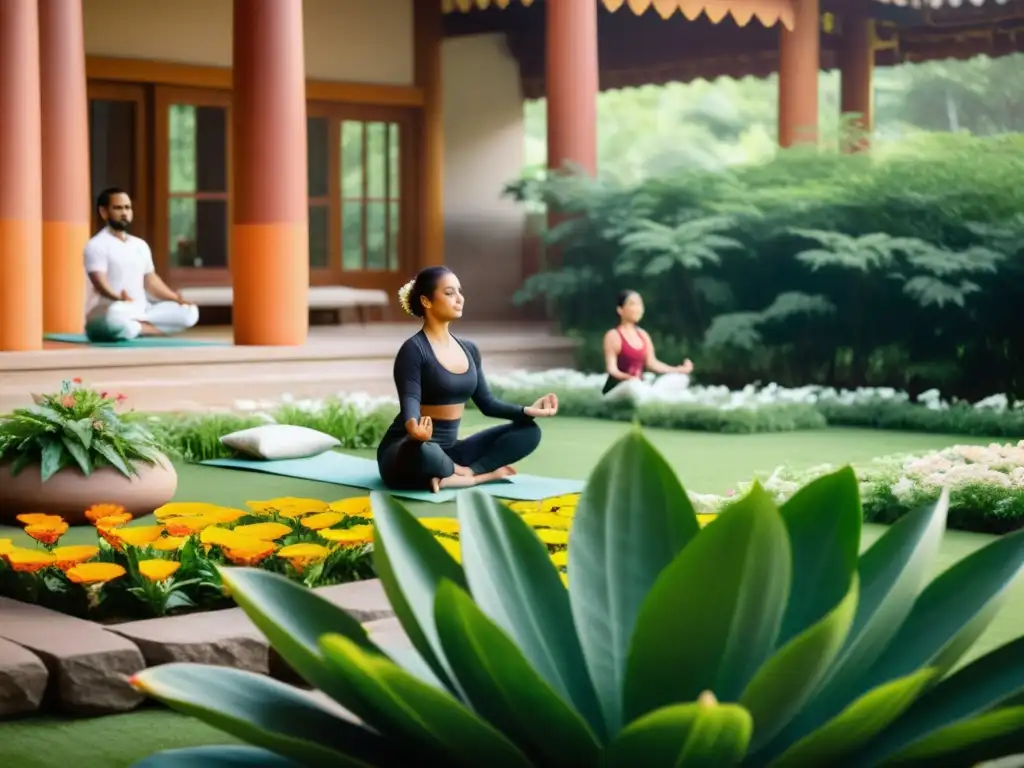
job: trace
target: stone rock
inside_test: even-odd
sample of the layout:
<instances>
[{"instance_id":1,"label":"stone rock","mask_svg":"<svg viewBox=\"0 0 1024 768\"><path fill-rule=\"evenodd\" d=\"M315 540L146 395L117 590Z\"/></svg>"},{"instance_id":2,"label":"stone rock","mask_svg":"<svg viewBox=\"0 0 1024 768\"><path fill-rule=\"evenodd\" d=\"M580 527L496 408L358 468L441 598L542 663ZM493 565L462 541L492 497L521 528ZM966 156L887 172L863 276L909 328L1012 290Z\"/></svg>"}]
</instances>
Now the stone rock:
<instances>
[{"instance_id":1,"label":"stone rock","mask_svg":"<svg viewBox=\"0 0 1024 768\"><path fill-rule=\"evenodd\" d=\"M0 597L0 637L28 649L42 660L49 672L49 694L59 710L69 714L103 714L132 710L145 698L128 683L128 679L145 667L143 656L134 644L92 622L58 613L38 606Z\"/></svg>"},{"instance_id":2,"label":"stone rock","mask_svg":"<svg viewBox=\"0 0 1024 768\"><path fill-rule=\"evenodd\" d=\"M10 641L0 639L0 718L35 712L40 709L47 686L49 674L46 667L40 659L28 650Z\"/></svg>"},{"instance_id":3,"label":"stone rock","mask_svg":"<svg viewBox=\"0 0 1024 768\"><path fill-rule=\"evenodd\" d=\"M394 613L379 578L319 588L315 592L333 604L347 611L352 617L361 622L365 622L394 617Z\"/></svg>"},{"instance_id":4,"label":"stone rock","mask_svg":"<svg viewBox=\"0 0 1024 768\"><path fill-rule=\"evenodd\" d=\"M184 662L225 666L261 674L269 673L269 642L239 607L211 612L203 612L123 623L109 626L108 630L126 638L139 648L148 666L177 662Z\"/></svg>"}]
</instances>

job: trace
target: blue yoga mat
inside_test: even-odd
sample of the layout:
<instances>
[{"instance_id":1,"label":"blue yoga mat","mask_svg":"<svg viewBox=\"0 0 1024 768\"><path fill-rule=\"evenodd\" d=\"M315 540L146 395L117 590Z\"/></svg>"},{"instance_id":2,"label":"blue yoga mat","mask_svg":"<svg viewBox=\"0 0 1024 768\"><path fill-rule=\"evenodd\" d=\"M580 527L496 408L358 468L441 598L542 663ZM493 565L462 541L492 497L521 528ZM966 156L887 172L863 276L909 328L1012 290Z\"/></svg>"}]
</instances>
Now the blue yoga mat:
<instances>
[{"instance_id":1,"label":"blue yoga mat","mask_svg":"<svg viewBox=\"0 0 1024 768\"><path fill-rule=\"evenodd\" d=\"M375 461L368 459L335 452L328 452L313 457L287 460L221 459L202 461L202 465L258 472L386 492L393 496L420 501L439 503L450 501L463 489L443 489L437 494L427 491L398 491L387 488L382 481ZM534 501L582 491L584 485L583 481L518 474L508 479L474 487L497 498L513 500Z\"/></svg>"},{"instance_id":2,"label":"blue yoga mat","mask_svg":"<svg viewBox=\"0 0 1024 768\"><path fill-rule=\"evenodd\" d=\"M174 348L197 347L220 347L228 345L221 342L199 340L168 336L141 336L134 339L114 341L92 341L84 334L53 333L44 335L45 340L59 342L108 348Z\"/></svg>"}]
</instances>

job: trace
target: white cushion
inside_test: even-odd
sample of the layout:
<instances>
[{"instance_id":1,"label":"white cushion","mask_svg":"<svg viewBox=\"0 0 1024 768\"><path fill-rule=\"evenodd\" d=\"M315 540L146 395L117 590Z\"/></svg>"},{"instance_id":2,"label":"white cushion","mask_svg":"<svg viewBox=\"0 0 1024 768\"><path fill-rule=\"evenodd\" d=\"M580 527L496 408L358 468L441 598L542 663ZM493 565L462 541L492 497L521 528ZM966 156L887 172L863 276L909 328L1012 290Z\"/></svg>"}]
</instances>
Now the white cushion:
<instances>
[{"instance_id":1,"label":"white cushion","mask_svg":"<svg viewBox=\"0 0 1024 768\"><path fill-rule=\"evenodd\" d=\"M387 306L389 302L388 292L377 289L360 289L344 286L313 286L308 291L308 304L311 309L336 309L363 306ZM180 292L183 298L200 306L233 306L233 288L229 286L183 287Z\"/></svg>"},{"instance_id":2,"label":"white cushion","mask_svg":"<svg viewBox=\"0 0 1024 768\"><path fill-rule=\"evenodd\" d=\"M340 441L330 435L305 427L292 425L270 424L246 429L231 433L221 438L222 444L250 457L268 460L279 460L311 457L340 446Z\"/></svg>"}]
</instances>

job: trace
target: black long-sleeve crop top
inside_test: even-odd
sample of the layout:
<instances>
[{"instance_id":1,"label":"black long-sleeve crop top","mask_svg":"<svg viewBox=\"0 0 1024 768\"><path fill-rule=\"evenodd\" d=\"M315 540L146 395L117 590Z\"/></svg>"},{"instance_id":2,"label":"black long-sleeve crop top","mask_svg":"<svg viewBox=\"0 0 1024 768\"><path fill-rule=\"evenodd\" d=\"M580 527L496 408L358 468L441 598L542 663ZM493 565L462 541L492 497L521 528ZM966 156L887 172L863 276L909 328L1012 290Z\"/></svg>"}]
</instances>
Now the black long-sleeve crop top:
<instances>
[{"instance_id":1,"label":"black long-sleeve crop top","mask_svg":"<svg viewBox=\"0 0 1024 768\"><path fill-rule=\"evenodd\" d=\"M394 375L400 406L400 423L420 418L420 406L463 404L471 398L484 416L519 421L525 417L525 407L507 403L498 399L489 388L483 372L479 350L473 342L453 337L463 348L469 360L469 367L465 373L455 374L441 365L422 329L403 343L395 359Z\"/></svg>"}]
</instances>

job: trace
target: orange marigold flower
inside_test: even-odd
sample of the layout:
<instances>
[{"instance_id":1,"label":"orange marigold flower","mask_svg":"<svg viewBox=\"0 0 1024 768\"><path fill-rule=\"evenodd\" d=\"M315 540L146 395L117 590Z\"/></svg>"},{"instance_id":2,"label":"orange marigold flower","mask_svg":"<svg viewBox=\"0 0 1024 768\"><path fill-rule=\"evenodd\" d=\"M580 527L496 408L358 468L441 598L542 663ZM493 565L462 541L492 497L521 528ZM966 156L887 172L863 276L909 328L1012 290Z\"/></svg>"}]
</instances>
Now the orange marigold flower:
<instances>
[{"instance_id":1,"label":"orange marigold flower","mask_svg":"<svg viewBox=\"0 0 1024 768\"><path fill-rule=\"evenodd\" d=\"M27 525L24 530L27 535L47 546L51 546L57 542L68 530L68 524L64 522L58 523L51 523Z\"/></svg>"},{"instance_id":2,"label":"orange marigold flower","mask_svg":"<svg viewBox=\"0 0 1024 768\"><path fill-rule=\"evenodd\" d=\"M56 559L50 553L24 548L14 547L4 553L3 557L14 571L18 572L33 573L42 569L56 564Z\"/></svg>"},{"instance_id":3,"label":"orange marigold flower","mask_svg":"<svg viewBox=\"0 0 1024 768\"><path fill-rule=\"evenodd\" d=\"M189 538L183 537L165 536L158 539L151 545L154 550L167 552L176 550L182 547Z\"/></svg>"},{"instance_id":4,"label":"orange marigold flower","mask_svg":"<svg viewBox=\"0 0 1024 768\"><path fill-rule=\"evenodd\" d=\"M26 525L41 525L63 523L65 519L58 515L39 513L25 513L17 516L17 520Z\"/></svg>"},{"instance_id":5,"label":"orange marigold flower","mask_svg":"<svg viewBox=\"0 0 1024 768\"><path fill-rule=\"evenodd\" d=\"M331 502L328 508L329 511L341 513L341 515L365 518L372 518L372 506L368 496L360 496L341 499Z\"/></svg>"},{"instance_id":6,"label":"orange marigold flower","mask_svg":"<svg viewBox=\"0 0 1024 768\"><path fill-rule=\"evenodd\" d=\"M330 550L323 545L312 543L299 543L283 547L277 552L278 557L288 560L294 569L300 572L304 571L306 567L322 560L329 554Z\"/></svg>"},{"instance_id":7,"label":"orange marigold flower","mask_svg":"<svg viewBox=\"0 0 1024 768\"><path fill-rule=\"evenodd\" d=\"M70 546L57 547L51 551L52 556L56 559L56 566L64 571L73 566L90 560L99 553L99 547L92 545L68 545Z\"/></svg>"},{"instance_id":8,"label":"orange marigold flower","mask_svg":"<svg viewBox=\"0 0 1024 768\"><path fill-rule=\"evenodd\" d=\"M119 504L111 503L101 503L90 506L85 512L86 518L92 522L95 523L102 518L112 516L118 516L127 514L125 507ZM131 519L131 515L128 515L128 519Z\"/></svg>"},{"instance_id":9,"label":"orange marigold flower","mask_svg":"<svg viewBox=\"0 0 1024 768\"><path fill-rule=\"evenodd\" d=\"M300 520L300 524L304 527L311 530L320 530L330 528L339 523L344 517L342 513L338 512L324 512L305 517Z\"/></svg>"},{"instance_id":10,"label":"orange marigold flower","mask_svg":"<svg viewBox=\"0 0 1024 768\"><path fill-rule=\"evenodd\" d=\"M86 563L74 566L67 571L67 576L72 582L83 585L102 584L123 576L126 572L122 566L112 563L99 562L101 563Z\"/></svg>"},{"instance_id":11,"label":"orange marigold flower","mask_svg":"<svg viewBox=\"0 0 1024 768\"><path fill-rule=\"evenodd\" d=\"M171 577L180 567L180 563L175 561L162 559L149 559L138 562L139 571L142 576L150 581L155 582L163 581Z\"/></svg>"},{"instance_id":12,"label":"orange marigold flower","mask_svg":"<svg viewBox=\"0 0 1024 768\"><path fill-rule=\"evenodd\" d=\"M61 405L66 408L73 408L76 402L74 396L69 394L62 397L61 401Z\"/></svg>"},{"instance_id":13,"label":"orange marigold flower","mask_svg":"<svg viewBox=\"0 0 1024 768\"><path fill-rule=\"evenodd\" d=\"M210 526L215 524L217 521L211 517L203 516L196 516L192 517L171 517L163 521L168 533L173 536L186 536L197 533Z\"/></svg>"},{"instance_id":14,"label":"orange marigold flower","mask_svg":"<svg viewBox=\"0 0 1024 768\"><path fill-rule=\"evenodd\" d=\"M225 556L233 563L237 565L248 566L256 565L275 551L277 545L267 541L259 541L252 544L244 543L234 546L225 547Z\"/></svg>"},{"instance_id":15,"label":"orange marigold flower","mask_svg":"<svg viewBox=\"0 0 1024 768\"><path fill-rule=\"evenodd\" d=\"M273 522L257 523L238 526L232 530L237 534L265 541L273 541L292 532L292 528L286 524Z\"/></svg>"},{"instance_id":16,"label":"orange marigold flower","mask_svg":"<svg viewBox=\"0 0 1024 768\"><path fill-rule=\"evenodd\" d=\"M121 543L136 547L144 547L156 541L163 534L163 526L156 525L130 528L118 528L111 531L114 537Z\"/></svg>"},{"instance_id":17,"label":"orange marigold flower","mask_svg":"<svg viewBox=\"0 0 1024 768\"><path fill-rule=\"evenodd\" d=\"M0 556L11 550L14 546L12 540L8 538L0 539Z\"/></svg>"},{"instance_id":18,"label":"orange marigold flower","mask_svg":"<svg viewBox=\"0 0 1024 768\"><path fill-rule=\"evenodd\" d=\"M109 515L98 518L93 522L98 529L107 529L116 528L126 524L132 520L132 516L127 512Z\"/></svg>"},{"instance_id":19,"label":"orange marigold flower","mask_svg":"<svg viewBox=\"0 0 1024 768\"><path fill-rule=\"evenodd\" d=\"M337 543L345 547L357 546L373 543L373 526L369 525L359 525L346 529L337 529L321 530L318 532L321 538L331 542Z\"/></svg>"},{"instance_id":20,"label":"orange marigold flower","mask_svg":"<svg viewBox=\"0 0 1024 768\"><path fill-rule=\"evenodd\" d=\"M258 515L268 515L275 512L284 517L299 517L303 515L326 511L328 504L322 500L306 498L290 497L282 497L263 501L245 501L246 506Z\"/></svg>"}]
</instances>

